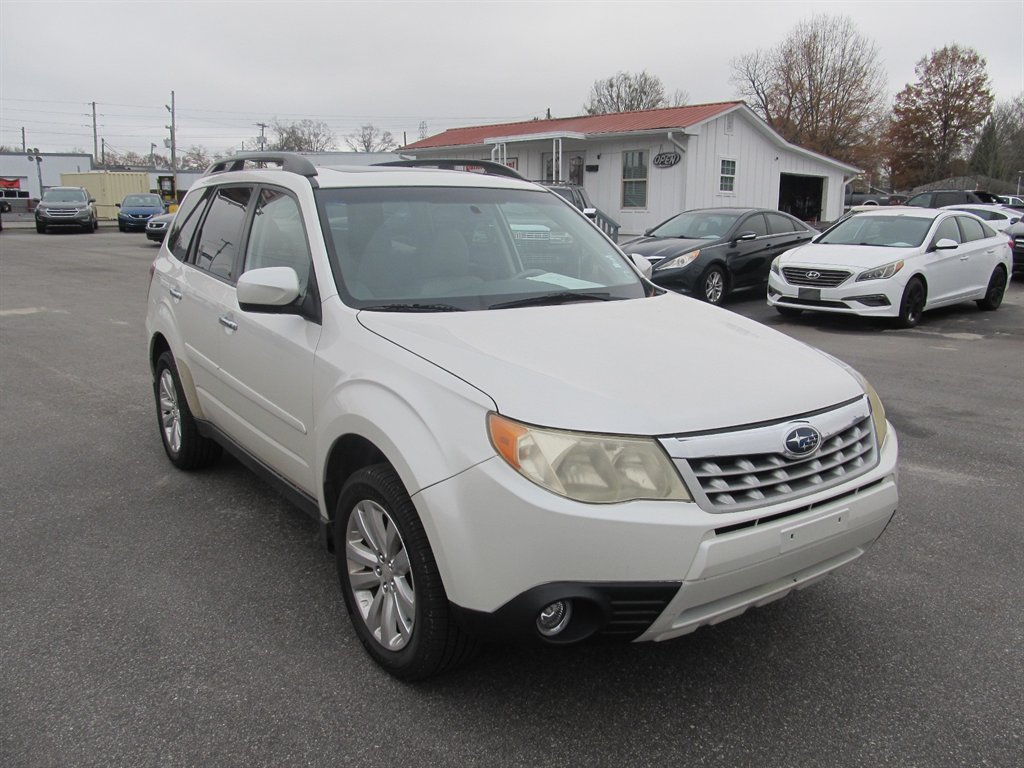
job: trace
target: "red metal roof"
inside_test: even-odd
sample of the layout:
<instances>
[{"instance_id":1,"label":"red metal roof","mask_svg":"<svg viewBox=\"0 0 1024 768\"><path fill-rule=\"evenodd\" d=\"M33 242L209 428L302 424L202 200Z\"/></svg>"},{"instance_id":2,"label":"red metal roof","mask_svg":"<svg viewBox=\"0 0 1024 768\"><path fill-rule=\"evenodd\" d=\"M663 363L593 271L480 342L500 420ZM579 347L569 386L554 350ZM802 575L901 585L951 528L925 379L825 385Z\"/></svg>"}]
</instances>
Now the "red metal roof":
<instances>
[{"instance_id":1,"label":"red metal roof","mask_svg":"<svg viewBox=\"0 0 1024 768\"><path fill-rule=\"evenodd\" d=\"M449 129L439 134L409 144L402 149L420 149L484 144L485 139L499 137L512 137L565 131L587 134L611 134L638 131L681 129L699 123L742 104L740 101L725 102L619 113L475 126Z\"/></svg>"}]
</instances>

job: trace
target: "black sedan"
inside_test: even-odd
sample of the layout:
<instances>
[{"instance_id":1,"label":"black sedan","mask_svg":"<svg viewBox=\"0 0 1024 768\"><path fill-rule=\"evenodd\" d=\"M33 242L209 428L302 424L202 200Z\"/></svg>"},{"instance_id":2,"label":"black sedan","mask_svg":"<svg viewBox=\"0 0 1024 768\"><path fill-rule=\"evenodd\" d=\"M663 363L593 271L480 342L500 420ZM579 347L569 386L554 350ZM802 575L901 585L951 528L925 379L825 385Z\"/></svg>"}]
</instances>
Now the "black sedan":
<instances>
[{"instance_id":1,"label":"black sedan","mask_svg":"<svg viewBox=\"0 0 1024 768\"><path fill-rule=\"evenodd\" d=\"M734 289L766 285L772 260L784 251L807 242L819 233L796 218L776 210L745 208L714 208L685 211L649 230L644 236L619 244L625 252L643 255L651 262L653 269L651 279L657 284L672 290L689 294L713 304L720 304L725 296Z\"/></svg>"}]
</instances>

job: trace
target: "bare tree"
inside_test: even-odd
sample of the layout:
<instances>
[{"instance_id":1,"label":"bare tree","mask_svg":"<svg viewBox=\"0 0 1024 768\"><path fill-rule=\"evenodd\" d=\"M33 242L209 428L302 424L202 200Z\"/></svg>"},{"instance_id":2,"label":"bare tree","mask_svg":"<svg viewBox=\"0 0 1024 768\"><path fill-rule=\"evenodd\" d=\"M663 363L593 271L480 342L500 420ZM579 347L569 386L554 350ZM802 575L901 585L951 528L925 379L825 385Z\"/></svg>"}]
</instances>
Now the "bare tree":
<instances>
[{"instance_id":1,"label":"bare tree","mask_svg":"<svg viewBox=\"0 0 1024 768\"><path fill-rule=\"evenodd\" d=\"M391 133L387 130L382 131L372 124L362 125L359 131L349 135L346 139L346 144L353 150L359 152L383 152L396 148L398 145Z\"/></svg>"},{"instance_id":2,"label":"bare tree","mask_svg":"<svg viewBox=\"0 0 1024 768\"><path fill-rule=\"evenodd\" d=\"M206 148L201 145L192 145L189 149L180 155L178 162L179 169L186 170L205 170L212 163L210 155Z\"/></svg>"},{"instance_id":3,"label":"bare tree","mask_svg":"<svg viewBox=\"0 0 1024 768\"><path fill-rule=\"evenodd\" d=\"M892 127L888 136L898 183L909 186L946 177L962 164L962 155L968 147L972 146L992 108L993 100L985 59L972 49L953 44L934 51L916 64L917 82L908 84L896 97Z\"/></svg>"},{"instance_id":4,"label":"bare tree","mask_svg":"<svg viewBox=\"0 0 1024 768\"><path fill-rule=\"evenodd\" d=\"M609 78L595 81L591 89L588 103L583 106L587 115L593 115L653 109L670 105L661 79L644 71L637 74L620 72ZM682 91L676 91L672 98L685 102L689 95Z\"/></svg>"},{"instance_id":5,"label":"bare tree","mask_svg":"<svg viewBox=\"0 0 1024 768\"><path fill-rule=\"evenodd\" d=\"M1016 181L1018 171L1024 167L1024 93L1011 100L998 103L983 128L971 156L971 170L978 173L1007 181Z\"/></svg>"},{"instance_id":6,"label":"bare tree","mask_svg":"<svg viewBox=\"0 0 1024 768\"><path fill-rule=\"evenodd\" d=\"M877 45L860 33L850 18L817 15L796 25L777 47L746 54L733 60L731 80L742 98L784 138L803 147L849 162L867 165L875 154L880 122L884 118L887 96L885 88L886 76Z\"/></svg>"},{"instance_id":7,"label":"bare tree","mask_svg":"<svg viewBox=\"0 0 1024 768\"><path fill-rule=\"evenodd\" d=\"M336 140L333 133L325 122L306 119L287 125L274 120L273 129L276 134L276 139L272 144L270 148L285 151L310 152L321 152L334 149Z\"/></svg>"}]
</instances>

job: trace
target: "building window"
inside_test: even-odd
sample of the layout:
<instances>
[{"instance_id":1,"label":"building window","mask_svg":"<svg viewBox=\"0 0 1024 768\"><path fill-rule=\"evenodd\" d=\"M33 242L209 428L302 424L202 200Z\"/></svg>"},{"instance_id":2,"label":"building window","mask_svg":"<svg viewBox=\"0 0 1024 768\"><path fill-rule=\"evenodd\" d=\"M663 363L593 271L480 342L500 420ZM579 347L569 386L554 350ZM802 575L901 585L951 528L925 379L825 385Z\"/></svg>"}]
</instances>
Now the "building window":
<instances>
[{"instance_id":1,"label":"building window","mask_svg":"<svg viewBox=\"0 0 1024 768\"><path fill-rule=\"evenodd\" d=\"M622 191L622 208L647 208L647 162L646 153L643 149L623 152Z\"/></svg>"},{"instance_id":2,"label":"building window","mask_svg":"<svg viewBox=\"0 0 1024 768\"><path fill-rule=\"evenodd\" d=\"M735 193L736 161L724 159L721 161L720 192Z\"/></svg>"}]
</instances>

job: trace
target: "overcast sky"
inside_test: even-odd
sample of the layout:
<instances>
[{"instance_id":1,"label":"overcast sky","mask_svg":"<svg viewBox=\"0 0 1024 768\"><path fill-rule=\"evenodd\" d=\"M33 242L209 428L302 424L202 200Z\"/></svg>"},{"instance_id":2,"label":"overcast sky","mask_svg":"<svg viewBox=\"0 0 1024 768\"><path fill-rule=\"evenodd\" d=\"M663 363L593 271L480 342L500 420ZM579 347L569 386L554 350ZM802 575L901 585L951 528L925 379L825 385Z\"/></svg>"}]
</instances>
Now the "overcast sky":
<instances>
[{"instance_id":1,"label":"overcast sky","mask_svg":"<svg viewBox=\"0 0 1024 768\"><path fill-rule=\"evenodd\" d=\"M23 126L28 146L51 152L93 148L91 102L96 102L98 132L112 149L146 154L168 136L170 93L175 91L179 149L198 143L214 151L253 145L258 123L289 122L306 118L327 121L343 149L344 137L366 122L391 131L399 141L418 139L423 122L428 136L450 127L531 119L550 109L553 117L580 114L594 80L621 72L647 71L661 78L668 92L686 90L691 104L724 101L736 96L729 79L731 58L779 43L794 25L814 13L849 16L861 32L878 46L893 95L914 78L914 64L933 50L956 41L984 55L997 101L1024 93L1024 0L785 2L615 2L589 1L355 2L205 2L0 0L0 144L21 148Z\"/></svg>"}]
</instances>

